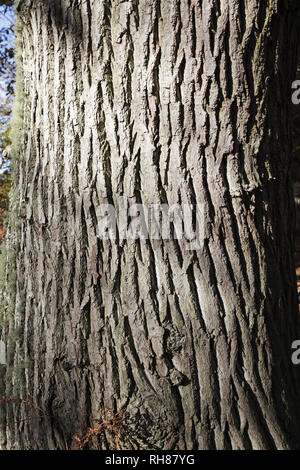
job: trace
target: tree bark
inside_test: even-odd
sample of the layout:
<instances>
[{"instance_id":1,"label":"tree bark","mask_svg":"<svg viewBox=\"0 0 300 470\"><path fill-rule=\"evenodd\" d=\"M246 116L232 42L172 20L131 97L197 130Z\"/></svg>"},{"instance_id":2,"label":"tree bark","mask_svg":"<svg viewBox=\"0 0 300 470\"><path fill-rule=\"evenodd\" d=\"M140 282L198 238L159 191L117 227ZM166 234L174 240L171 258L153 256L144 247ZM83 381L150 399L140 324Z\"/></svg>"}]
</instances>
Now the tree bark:
<instances>
[{"instance_id":1,"label":"tree bark","mask_svg":"<svg viewBox=\"0 0 300 470\"><path fill-rule=\"evenodd\" d=\"M299 371L291 362L291 342L299 337L293 246L294 207L290 177L290 88L295 68L300 13L297 3L275 0L227 1L195 0L43 0L32 2L18 1L19 70L15 134L15 190L12 197L10 222L7 233L3 280L2 338L8 347L4 396L24 397L26 390L45 415L33 420L29 406L7 403L3 409L2 448L59 449L72 448L74 435L82 435L82 427L101 417L108 407L124 413L120 444L122 449L299 449ZM108 203L117 208L120 196L131 204L201 204L203 243L196 250L186 250L186 240L128 240L99 238L100 204ZM106 449L113 444L108 432L90 443L90 448Z\"/></svg>"}]
</instances>

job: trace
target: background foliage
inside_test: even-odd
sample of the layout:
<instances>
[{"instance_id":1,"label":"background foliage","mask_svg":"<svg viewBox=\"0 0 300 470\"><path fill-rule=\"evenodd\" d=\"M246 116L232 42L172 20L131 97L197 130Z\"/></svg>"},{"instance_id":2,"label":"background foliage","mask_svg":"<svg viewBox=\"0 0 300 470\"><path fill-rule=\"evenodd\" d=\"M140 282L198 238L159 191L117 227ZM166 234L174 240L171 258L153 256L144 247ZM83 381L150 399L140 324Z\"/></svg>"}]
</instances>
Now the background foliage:
<instances>
[{"instance_id":1,"label":"background foliage","mask_svg":"<svg viewBox=\"0 0 300 470\"><path fill-rule=\"evenodd\" d=\"M10 166L10 118L13 100L15 77L14 46L14 34L13 29L14 23L13 4L14 2L10 0L0 1L0 242L2 241L3 235L3 223L6 212L8 208L9 192L11 183Z\"/></svg>"}]
</instances>

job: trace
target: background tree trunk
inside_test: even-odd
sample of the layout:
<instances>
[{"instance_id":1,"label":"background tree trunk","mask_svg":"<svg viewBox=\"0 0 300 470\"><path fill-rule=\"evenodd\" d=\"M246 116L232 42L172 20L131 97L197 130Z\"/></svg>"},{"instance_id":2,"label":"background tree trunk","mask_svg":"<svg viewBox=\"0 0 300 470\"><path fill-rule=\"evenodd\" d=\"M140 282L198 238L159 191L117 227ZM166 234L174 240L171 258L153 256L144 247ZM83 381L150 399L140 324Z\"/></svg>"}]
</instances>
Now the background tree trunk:
<instances>
[{"instance_id":1,"label":"background tree trunk","mask_svg":"<svg viewBox=\"0 0 300 470\"><path fill-rule=\"evenodd\" d=\"M291 342L299 337L293 251L294 208L290 178L289 108L299 26L298 6L277 0L226 1L196 0L88 0L25 1L19 2L18 32L20 53L18 87L15 114L15 188L12 199L4 263L2 337L7 343L6 396L24 396L25 389L49 417L33 420L26 405L7 404L3 416L2 448L61 449L72 446L74 434L82 434L82 427L103 416L104 409L125 410L120 444L122 449L242 449L299 448L299 372L291 362ZM198 250L188 251L183 240L100 240L97 235L100 203L117 204L121 195L131 203L197 203L202 205L204 243ZM108 434L92 444L99 449L108 448L111 442Z\"/></svg>"}]
</instances>

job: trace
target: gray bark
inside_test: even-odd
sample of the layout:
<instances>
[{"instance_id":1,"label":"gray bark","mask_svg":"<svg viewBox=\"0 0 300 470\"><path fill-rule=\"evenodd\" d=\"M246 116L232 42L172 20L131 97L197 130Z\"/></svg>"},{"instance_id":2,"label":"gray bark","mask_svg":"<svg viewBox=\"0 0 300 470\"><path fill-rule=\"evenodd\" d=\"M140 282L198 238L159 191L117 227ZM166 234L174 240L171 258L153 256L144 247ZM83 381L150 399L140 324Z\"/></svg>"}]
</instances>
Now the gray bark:
<instances>
[{"instance_id":1,"label":"gray bark","mask_svg":"<svg viewBox=\"0 0 300 470\"><path fill-rule=\"evenodd\" d=\"M277 0L225 1L167 0L63 0L18 2L20 55L18 100L22 131L15 168L15 194L11 207L19 221L11 221L6 240L6 260L2 293L6 306L2 313L2 337L9 350L4 395L24 397L25 389L48 416L32 420L26 405L7 404L3 412L2 448L63 449L73 446L73 437L108 408L125 411L120 444L122 449L280 449L299 448L299 372L290 362L291 342L299 336L293 245L294 206L290 178L290 140L289 117L290 87L294 71L299 20L298 5ZM132 203L202 203L204 243L199 250L187 251L182 240L101 240L97 237L99 204L107 202L115 205L121 195ZM108 433L90 445L103 450L111 444Z\"/></svg>"}]
</instances>

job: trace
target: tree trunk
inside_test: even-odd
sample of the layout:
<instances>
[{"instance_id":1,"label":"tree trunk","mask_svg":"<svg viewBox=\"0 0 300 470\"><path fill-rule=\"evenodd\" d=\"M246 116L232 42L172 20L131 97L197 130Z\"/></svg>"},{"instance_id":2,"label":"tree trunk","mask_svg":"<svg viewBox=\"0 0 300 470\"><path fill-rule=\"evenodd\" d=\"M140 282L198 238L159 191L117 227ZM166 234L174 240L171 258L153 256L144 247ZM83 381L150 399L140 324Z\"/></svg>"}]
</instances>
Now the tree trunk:
<instances>
[{"instance_id":1,"label":"tree trunk","mask_svg":"<svg viewBox=\"0 0 300 470\"><path fill-rule=\"evenodd\" d=\"M14 119L15 180L4 258L2 300L2 337L7 347L4 396L30 398L41 408L38 420L27 402L6 403L2 411L2 448L39 449L61 449L73 447L75 435L83 435L82 427L102 419L106 409L124 412L120 440L121 449L279 449L300 448L299 417L299 370L291 363L291 342L300 337L293 251L294 208L290 175L290 88L295 67L299 14L297 3L275 0L202 0L41 0L18 2L19 74ZM120 212L120 196L128 204L200 204L202 244L189 250L184 239L157 239L123 239L118 226L116 239L101 239L99 232L104 225L101 204L111 204ZM90 448L106 449L113 445L113 434L106 432L88 443Z\"/></svg>"}]
</instances>

